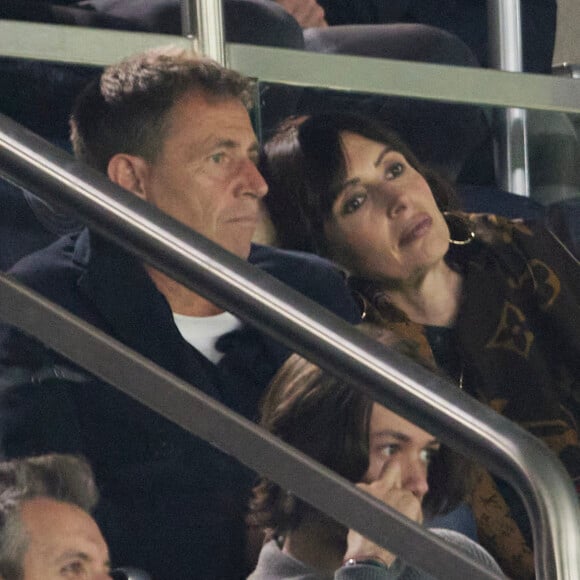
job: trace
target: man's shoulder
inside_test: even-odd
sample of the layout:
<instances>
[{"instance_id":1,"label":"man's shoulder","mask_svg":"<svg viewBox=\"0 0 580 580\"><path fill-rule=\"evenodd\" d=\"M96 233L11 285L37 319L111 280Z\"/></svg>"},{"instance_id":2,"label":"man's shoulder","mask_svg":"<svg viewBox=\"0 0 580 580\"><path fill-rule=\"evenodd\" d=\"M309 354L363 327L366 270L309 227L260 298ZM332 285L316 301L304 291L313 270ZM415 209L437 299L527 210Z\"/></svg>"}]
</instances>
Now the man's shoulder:
<instances>
[{"instance_id":1,"label":"man's shoulder","mask_svg":"<svg viewBox=\"0 0 580 580\"><path fill-rule=\"evenodd\" d=\"M285 250L269 246L253 244L249 262L287 283L295 279L301 279L305 272L324 277L334 278L339 281L345 281L345 276L335 264L326 259L316 255L301 251Z\"/></svg>"},{"instance_id":2,"label":"man's shoulder","mask_svg":"<svg viewBox=\"0 0 580 580\"><path fill-rule=\"evenodd\" d=\"M58 239L50 245L44 248L26 256L16 263L8 272L12 277L20 281L29 287L45 295L50 294L57 296L61 288L72 280L76 280L84 269L84 264L76 258L79 252L79 247L88 246L88 241L84 239L84 234L71 234Z\"/></svg>"},{"instance_id":3,"label":"man's shoulder","mask_svg":"<svg viewBox=\"0 0 580 580\"><path fill-rule=\"evenodd\" d=\"M345 274L332 262L316 255L304 252L284 250L267 246L254 245L248 261L283 282L287 285L352 323L360 322L360 310L347 284Z\"/></svg>"},{"instance_id":4,"label":"man's shoulder","mask_svg":"<svg viewBox=\"0 0 580 580\"><path fill-rule=\"evenodd\" d=\"M83 266L74 259L77 254L77 235L67 235L57 240L52 244L26 256L16 263L8 272L11 277L45 298L77 314L84 312L79 305L83 302L78 296L78 280L83 270ZM42 344L12 327L5 324L0 324L0 360L11 364L28 366L34 368L52 364L52 356Z\"/></svg>"}]
</instances>

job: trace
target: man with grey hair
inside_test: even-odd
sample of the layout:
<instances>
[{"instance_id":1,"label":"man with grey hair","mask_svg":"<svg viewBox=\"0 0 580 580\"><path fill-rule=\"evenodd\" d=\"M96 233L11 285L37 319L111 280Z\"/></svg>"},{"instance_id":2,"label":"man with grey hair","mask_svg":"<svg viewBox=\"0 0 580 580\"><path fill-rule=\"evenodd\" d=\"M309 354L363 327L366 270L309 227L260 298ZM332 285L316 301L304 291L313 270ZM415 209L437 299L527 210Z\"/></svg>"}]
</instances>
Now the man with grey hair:
<instances>
[{"instance_id":1,"label":"man with grey hair","mask_svg":"<svg viewBox=\"0 0 580 580\"><path fill-rule=\"evenodd\" d=\"M82 578L88 580L101 580L110 577L108 548L96 523L90 515L98 500L98 494L90 467L86 461L74 456L52 454L0 463L0 579L5 580L55 580L65 578Z\"/></svg>"},{"instance_id":2,"label":"man with grey hair","mask_svg":"<svg viewBox=\"0 0 580 580\"><path fill-rule=\"evenodd\" d=\"M76 369L67 361L10 328L0 331L0 360L10 371L0 375L0 449L9 457L52 452L83 454L92 463L103 502L96 516L115 561L128 562L148 571L157 580L238 579L246 569L244 511L255 476L243 466L116 389ZM78 97L72 118L72 142L77 157L108 176L110 180L199 233L237 257L259 266L348 320L357 321L360 316L341 275L324 260L251 244L267 186L257 167L259 148L248 114L254 85L246 78L213 62L178 49L158 49L139 54L107 69ZM19 280L241 414L253 418L265 386L289 353L285 348L205 298L92 231L84 230L77 236L67 236L16 265L10 273Z\"/></svg>"}]
</instances>

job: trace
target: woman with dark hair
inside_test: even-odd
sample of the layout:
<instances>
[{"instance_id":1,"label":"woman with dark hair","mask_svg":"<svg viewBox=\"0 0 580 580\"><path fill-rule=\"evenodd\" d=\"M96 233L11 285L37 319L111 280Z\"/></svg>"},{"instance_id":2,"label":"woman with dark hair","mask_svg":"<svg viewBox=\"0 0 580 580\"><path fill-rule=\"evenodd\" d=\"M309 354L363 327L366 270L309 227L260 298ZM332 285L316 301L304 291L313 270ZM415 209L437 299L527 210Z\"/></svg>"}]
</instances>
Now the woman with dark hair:
<instances>
[{"instance_id":1,"label":"woman with dark hair","mask_svg":"<svg viewBox=\"0 0 580 580\"><path fill-rule=\"evenodd\" d=\"M459 213L452 186L424 167L394 133L370 120L349 114L326 114L288 123L265 147L264 171L271 190L266 200L281 246L317 252L334 260L346 270L352 290L360 300L362 316L414 342L422 355L434 359L463 389L538 436L560 457L576 484L580 483L580 454L577 425L580 414L580 270L578 262L552 233L532 223L512 221L493 215ZM531 534L523 506L510 487L483 474L471 501L478 523L479 536L508 574L521 578L533 577Z\"/></svg>"},{"instance_id":2,"label":"woman with dark hair","mask_svg":"<svg viewBox=\"0 0 580 580\"><path fill-rule=\"evenodd\" d=\"M370 399L344 382L297 355L293 355L278 372L265 396L262 408L261 424L271 432L352 482L359 482L360 487L418 523L427 517L452 509L465 498L469 485L469 464L438 442L433 436ZM405 564L385 549L365 539L353 530L349 531L333 520L264 478L255 489L251 506L250 523L269 531L270 541L264 545L252 580L293 578L324 579L415 579L431 577ZM434 529L435 533L465 551L492 570L502 573L493 559L478 545L459 533L450 530ZM372 330L383 344L395 344L394 334Z\"/></svg>"}]
</instances>

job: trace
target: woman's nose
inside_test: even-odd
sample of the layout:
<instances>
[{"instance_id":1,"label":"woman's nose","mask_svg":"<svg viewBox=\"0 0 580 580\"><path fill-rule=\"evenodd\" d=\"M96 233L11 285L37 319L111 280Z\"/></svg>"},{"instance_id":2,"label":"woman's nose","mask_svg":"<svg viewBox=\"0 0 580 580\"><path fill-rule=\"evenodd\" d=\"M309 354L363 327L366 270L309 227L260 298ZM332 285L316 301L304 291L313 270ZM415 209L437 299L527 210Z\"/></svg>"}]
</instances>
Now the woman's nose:
<instances>
[{"instance_id":1,"label":"woman's nose","mask_svg":"<svg viewBox=\"0 0 580 580\"><path fill-rule=\"evenodd\" d=\"M389 186L389 191L384 193L387 214L391 219L395 218L404 213L409 207L409 199L406 191L401 188L394 188Z\"/></svg>"},{"instance_id":2,"label":"woman's nose","mask_svg":"<svg viewBox=\"0 0 580 580\"><path fill-rule=\"evenodd\" d=\"M427 469L425 463L419 460L410 460L404 468L403 479L403 488L410 491L421 500L425 496L429 489L427 478Z\"/></svg>"}]
</instances>

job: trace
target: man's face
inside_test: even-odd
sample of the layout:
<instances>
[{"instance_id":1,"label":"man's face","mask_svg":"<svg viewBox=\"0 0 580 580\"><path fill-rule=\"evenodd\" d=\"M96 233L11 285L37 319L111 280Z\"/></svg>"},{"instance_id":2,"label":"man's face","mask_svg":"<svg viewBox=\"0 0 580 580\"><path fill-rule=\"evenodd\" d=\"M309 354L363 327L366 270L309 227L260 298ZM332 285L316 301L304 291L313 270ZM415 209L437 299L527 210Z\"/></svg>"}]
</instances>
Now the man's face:
<instances>
[{"instance_id":1,"label":"man's face","mask_svg":"<svg viewBox=\"0 0 580 580\"><path fill-rule=\"evenodd\" d=\"M110 579L108 549L96 523L88 514L76 506L46 498L37 498L23 502L21 509L21 520L28 540L27 547L23 561L24 580L99 580Z\"/></svg>"},{"instance_id":2,"label":"man's face","mask_svg":"<svg viewBox=\"0 0 580 580\"><path fill-rule=\"evenodd\" d=\"M256 167L259 151L248 113L241 102L235 99L209 100L198 93L188 93L173 106L168 117L168 128L158 157L154 163L146 165L143 196L163 211L245 260L249 256L250 245L259 217L259 201L267 193L267 185Z\"/></svg>"}]
</instances>

